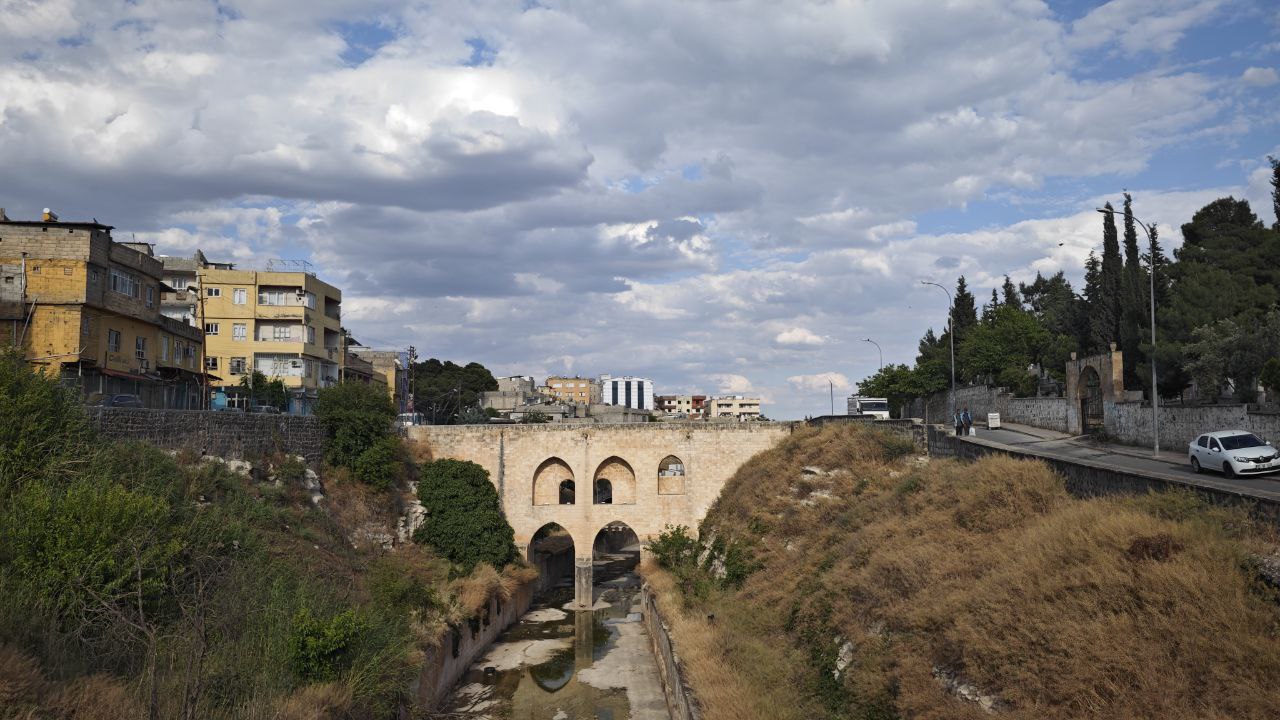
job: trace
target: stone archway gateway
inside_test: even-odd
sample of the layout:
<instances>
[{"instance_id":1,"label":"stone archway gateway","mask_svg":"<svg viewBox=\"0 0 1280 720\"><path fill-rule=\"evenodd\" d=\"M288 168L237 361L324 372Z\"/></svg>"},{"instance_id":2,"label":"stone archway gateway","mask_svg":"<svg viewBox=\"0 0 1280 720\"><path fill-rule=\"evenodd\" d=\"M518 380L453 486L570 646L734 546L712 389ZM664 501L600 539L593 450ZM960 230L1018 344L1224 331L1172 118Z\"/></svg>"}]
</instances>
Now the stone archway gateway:
<instances>
[{"instance_id":1,"label":"stone archway gateway","mask_svg":"<svg viewBox=\"0 0 1280 720\"><path fill-rule=\"evenodd\" d=\"M516 543L526 552L538 531L551 522L559 525L571 540L576 605L590 607L594 540L603 528L620 522L633 532L639 546L656 537L668 525L697 526L734 472L752 456L774 446L793 431L791 423L672 423L601 425L547 424L491 426L415 426L408 429L410 441L424 445L433 457L469 460L485 468L501 499L503 512L514 530ZM607 504L593 502L604 488L607 481ZM556 558L569 568L568 557Z\"/></svg>"},{"instance_id":2,"label":"stone archway gateway","mask_svg":"<svg viewBox=\"0 0 1280 720\"><path fill-rule=\"evenodd\" d=\"M1123 356L1112 342L1109 352L1082 358L1073 353L1065 368L1067 409L1066 425L1069 432L1076 435L1100 431L1106 426L1107 408L1124 399L1125 393L1123 382Z\"/></svg>"},{"instance_id":3,"label":"stone archway gateway","mask_svg":"<svg viewBox=\"0 0 1280 720\"><path fill-rule=\"evenodd\" d=\"M1100 377L1096 369L1087 365L1081 372L1077 385L1082 431L1086 433L1095 433L1102 429L1104 422L1103 399Z\"/></svg>"}]
</instances>

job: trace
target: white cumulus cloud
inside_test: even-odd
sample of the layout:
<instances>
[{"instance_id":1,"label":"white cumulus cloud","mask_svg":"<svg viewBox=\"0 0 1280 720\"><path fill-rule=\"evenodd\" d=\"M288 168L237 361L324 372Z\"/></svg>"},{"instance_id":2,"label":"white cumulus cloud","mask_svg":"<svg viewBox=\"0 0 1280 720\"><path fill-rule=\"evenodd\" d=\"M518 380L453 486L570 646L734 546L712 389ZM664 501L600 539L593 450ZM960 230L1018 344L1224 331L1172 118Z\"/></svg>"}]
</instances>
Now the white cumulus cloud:
<instances>
[{"instance_id":1,"label":"white cumulus cloud","mask_svg":"<svg viewBox=\"0 0 1280 720\"><path fill-rule=\"evenodd\" d=\"M1266 87L1277 84L1280 80L1280 75L1274 68L1250 67L1243 72L1241 76L1242 82L1253 87Z\"/></svg>"},{"instance_id":2,"label":"white cumulus cloud","mask_svg":"<svg viewBox=\"0 0 1280 720\"><path fill-rule=\"evenodd\" d=\"M825 339L802 327L795 327L779 333L775 336L775 341L780 344L785 345L801 345L816 346L824 344Z\"/></svg>"}]
</instances>

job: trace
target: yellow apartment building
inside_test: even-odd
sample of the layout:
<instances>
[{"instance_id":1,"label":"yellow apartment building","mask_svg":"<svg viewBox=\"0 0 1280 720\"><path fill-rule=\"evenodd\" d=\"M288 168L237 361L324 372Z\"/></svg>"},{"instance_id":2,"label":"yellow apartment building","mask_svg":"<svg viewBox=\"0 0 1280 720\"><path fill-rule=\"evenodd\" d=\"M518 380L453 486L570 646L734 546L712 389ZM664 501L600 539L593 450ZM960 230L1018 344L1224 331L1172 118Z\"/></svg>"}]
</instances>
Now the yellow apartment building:
<instances>
[{"instance_id":1,"label":"yellow apartment building","mask_svg":"<svg viewBox=\"0 0 1280 720\"><path fill-rule=\"evenodd\" d=\"M545 386L538 389L541 393L553 397L556 401L581 404L597 404L601 402L601 388L599 382L592 378L553 376L546 378Z\"/></svg>"},{"instance_id":2,"label":"yellow apartment building","mask_svg":"<svg viewBox=\"0 0 1280 720\"><path fill-rule=\"evenodd\" d=\"M386 385L389 396L398 412L406 412L408 387L406 366L408 361L403 352L398 350L378 350L362 346L350 346L348 350L349 354L369 363L375 378L381 378L380 384Z\"/></svg>"},{"instance_id":3,"label":"yellow apartment building","mask_svg":"<svg viewBox=\"0 0 1280 720\"><path fill-rule=\"evenodd\" d=\"M150 408L200 408L203 403L200 329L161 316L162 266L147 244L118 243L111 236L112 227L96 222L64 222L47 209L39 221L11 220L0 208L0 345L20 348L31 364L90 395L135 394Z\"/></svg>"},{"instance_id":4,"label":"yellow apartment building","mask_svg":"<svg viewBox=\"0 0 1280 720\"><path fill-rule=\"evenodd\" d=\"M319 390L337 384L342 378L345 356L341 325L341 291L317 278L309 269L296 270L271 267L266 270L239 270L229 264L209 262L198 252L194 258L164 258L165 276L174 290L164 301L167 315L191 319L205 334L204 368L215 377L214 387L238 387L242 378L255 369L270 379L281 379L291 394L289 413L310 414Z\"/></svg>"}]
</instances>

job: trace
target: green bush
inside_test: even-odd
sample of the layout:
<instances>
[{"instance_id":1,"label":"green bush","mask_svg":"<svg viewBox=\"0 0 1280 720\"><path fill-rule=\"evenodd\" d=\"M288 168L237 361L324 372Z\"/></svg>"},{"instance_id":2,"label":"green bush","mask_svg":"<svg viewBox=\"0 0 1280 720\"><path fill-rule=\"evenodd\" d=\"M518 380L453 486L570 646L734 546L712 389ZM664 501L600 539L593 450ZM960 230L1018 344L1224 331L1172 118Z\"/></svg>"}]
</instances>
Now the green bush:
<instances>
[{"instance_id":1,"label":"green bush","mask_svg":"<svg viewBox=\"0 0 1280 720\"><path fill-rule=\"evenodd\" d=\"M289 641L289 651L291 667L297 677L304 682L330 682L338 678L338 673L350 666L355 643L361 634L362 623L353 610L348 609L325 621L315 618L309 608L303 608L294 616Z\"/></svg>"},{"instance_id":2,"label":"green bush","mask_svg":"<svg viewBox=\"0 0 1280 720\"><path fill-rule=\"evenodd\" d=\"M92 435L83 407L75 394L46 375L30 370L18 354L8 352L0 354L0 504L18 483L60 478L69 470L68 466L81 458L90 446Z\"/></svg>"},{"instance_id":3,"label":"green bush","mask_svg":"<svg viewBox=\"0 0 1280 720\"><path fill-rule=\"evenodd\" d=\"M373 385L358 383L343 383L320 391L315 408L315 414L323 423L329 440L326 460L333 465L350 469L361 477L356 465L361 465L373 483L384 487L390 485L391 479L386 476L385 465L378 467L385 460L387 447L380 448L362 462L362 456L379 444L385 444L392 437L392 424L395 417L395 408L386 392Z\"/></svg>"},{"instance_id":4,"label":"green bush","mask_svg":"<svg viewBox=\"0 0 1280 720\"><path fill-rule=\"evenodd\" d=\"M517 559L513 530L501 513L498 495L484 468L472 462L447 459L430 462L423 468L417 491L427 513L426 522L415 532L414 541L430 546L458 567L463 574L468 573L480 562L499 568Z\"/></svg>"},{"instance_id":5,"label":"green bush","mask_svg":"<svg viewBox=\"0 0 1280 720\"><path fill-rule=\"evenodd\" d=\"M399 440L394 437L384 437L375 442L361 453L356 459L351 469L357 479L376 488L383 489L391 487L396 479L403 464L399 457Z\"/></svg>"},{"instance_id":6,"label":"green bush","mask_svg":"<svg viewBox=\"0 0 1280 720\"><path fill-rule=\"evenodd\" d=\"M661 566L670 570L674 571L694 565L701 548L700 543L689 534L689 527L682 525L676 526L666 525L663 531L659 533L658 538L646 544L646 548Z\"/></svg>"},{"instance_id":7,"label":"green bush","mask_svg":"<svg viewBox=\"0 0 1280 720\"><path fill-rule=\"evenodd\" d=\"M383 560L371 565L369 577L369 590L375 605L381 607L416 611L425 613L438 609L443 605L437 591L422 579L387 560Z\"/></svg>"}]
</instances>

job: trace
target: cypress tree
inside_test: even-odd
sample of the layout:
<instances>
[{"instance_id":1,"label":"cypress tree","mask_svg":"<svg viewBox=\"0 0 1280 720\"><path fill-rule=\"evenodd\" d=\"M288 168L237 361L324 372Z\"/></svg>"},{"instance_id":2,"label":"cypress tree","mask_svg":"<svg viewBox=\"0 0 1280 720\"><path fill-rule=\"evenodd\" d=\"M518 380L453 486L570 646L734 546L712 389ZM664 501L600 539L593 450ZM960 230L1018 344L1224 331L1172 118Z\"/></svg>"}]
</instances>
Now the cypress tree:
<instances>
[{"instance_id":1,"label":"cypress tree","mask_svg":"<svg viewBox=\"0 0 1280 720\"><path fill-rule=\"evenodd\" d=\"M1273 212L1276 218L1276 222L1272 226L1273 230L1280 232L1280 160L1272 156L1267 156L1272 168L1272 177L1270 181L1272 189Z\"/></svg>"},{"instance_id":2,"label":"cypress tree","mask_svg":"<svg viewBox=\"0 0 1280 720\"><path fill-rule=\"evenodd\" d=\"M1108 201L1104 206L1103 245L1097 301L1091 309L1093 316L1096 320L1095 327L1098 343L1096 349L1104 349L1112 342L1119 342L1121 311L1123 301L1122 294L1123 263L1120 252L1119 240L1115 223L1113 207Z\"/></svg>"},{"instance_id":3,"label":"cypress tree","mask_svg":"<svg viewBox=\"0 0 1280 720\"><path fill-rule=\"evenodd\" d=\"M1125 385L1136 388L1138 381L1137 371L1141 360L1141 328L1148 320L1148 278L1142 267L1134 216L1132 212L1132 199L1130 193L1124 192L1124 264L1121 289L1120 326L1118 345L1124 355Z\"/></svg>"},{"instance_id":4,"label":"cypress tree","mask_svg":"<svg viewBox=\"0 0 1280 720\"><path fill-rule=\"evenodd\" d=\"M969 329L976 326L978 321L976 307L976 302L972 293L968 290L965 278L961 275L957 282L954 300L954 320L957 344L963 339Z\"/></svg>"},{"instance_id":5,"label":"cypress tree","mask_svg":"<svg viewBox=\"0 0 1280 720\"><path fill-rule=\"evenodd\" d=\"M1002 288L1003 298L1002 304L1011 306L1021 308L1022 302L1017 289L1011 281L1008 275L1005 275Z\"/></svg>"},{"instance_id":6,"label":"cypress tree","mask_svg":"<svg viewBox=\"0 0 1280 720\"><path fill-rule=\"evenodd\" d=\"M1101 263L1096 254L1091 250L1085 264L1084 292L1085 312L1087 319L1080 345L1088 354L1104 349L1107 323L1103 313L1104 307L1102 283Z\"/></svg>"}]
</instances>

